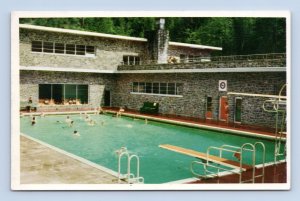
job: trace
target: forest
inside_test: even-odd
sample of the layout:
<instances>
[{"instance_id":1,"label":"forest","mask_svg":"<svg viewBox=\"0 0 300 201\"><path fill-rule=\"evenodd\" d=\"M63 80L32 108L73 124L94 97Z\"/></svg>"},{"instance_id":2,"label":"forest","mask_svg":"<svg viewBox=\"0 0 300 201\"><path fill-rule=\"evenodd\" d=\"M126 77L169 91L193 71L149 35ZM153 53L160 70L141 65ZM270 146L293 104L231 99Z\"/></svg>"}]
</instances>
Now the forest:
<instances>
[{"instance_id":1,"label":"forest","mask_svg":"<svg viewBox=\"0 0 300 201\"><path fill-rule=\"evenodd\" d=\"M274 18L230 17L205 17L200 18L192 17L172 17L166 18L166 27L169 31L171 41L222 47L224 51L216 51L216 55L235 55L254 54L277 53L285 53L286 49L286 18ZM157 19L153 17L148 17L114 18L103 18L24 18L20 19L20 23L25 24L30 24L43 26L64 28L112 34L139 37L145 37L144 34L155 29Z\"/></svg>"}]
</instances>

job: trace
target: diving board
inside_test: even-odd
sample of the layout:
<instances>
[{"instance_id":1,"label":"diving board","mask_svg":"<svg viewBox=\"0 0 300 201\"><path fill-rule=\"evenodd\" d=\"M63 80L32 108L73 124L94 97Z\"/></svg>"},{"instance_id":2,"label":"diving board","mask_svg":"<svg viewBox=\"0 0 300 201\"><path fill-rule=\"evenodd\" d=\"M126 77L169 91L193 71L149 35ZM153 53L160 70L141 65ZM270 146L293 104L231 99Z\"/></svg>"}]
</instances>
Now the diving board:
<instances>
[{"instance_id":1,"label":"diving board","mask_svg":"<svg viewBox=\"0 0 300 201\"><path fill-rule=\"evenodd\" d=\"M232 168L237 169L237 168L241 168L244 171L254 168L252 166L243 164L241 166L240 162L234 161L216 156L212 155L209 155L205 153L201 152L176 146L167 144L161 144L163 145L159 145L159 147L165 149L179 153L197 158L201 159L218 164Z\"/></svg>"}]
</instances>

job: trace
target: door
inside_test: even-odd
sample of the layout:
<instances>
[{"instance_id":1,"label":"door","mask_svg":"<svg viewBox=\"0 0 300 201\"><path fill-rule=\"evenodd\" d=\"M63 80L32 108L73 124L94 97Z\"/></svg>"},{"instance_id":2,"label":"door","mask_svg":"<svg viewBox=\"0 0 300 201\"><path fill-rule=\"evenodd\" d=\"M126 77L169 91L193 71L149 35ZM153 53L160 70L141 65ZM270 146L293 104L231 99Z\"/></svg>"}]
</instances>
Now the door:
<instances>
[{"instance_id":1,"label":"door","mask_svg":"<svg viewBox=\"0 0 300 201\"><path fill-rule=\"evenodd\" d=\"M242 107L242 99L238 97L235 99L235 111L234 122L237 123L241 123L241 119Z\"/></svg>"},{"instance_id":2,"label":"door","mask_svg":"<svg viewBox=\"0 0 300 201\"><path fill-rule=\"evenodd\" d=\"M111 105L111 95L109 90L105 90L104 93L104 106L106 106L110 107Z\"/></svg>"},{"instance_id":3,"label":"door","mask_svg":"<svg viewBox=\"0 0 300 201\"><path fill-rule=\"evenodd\" d=\"M220 104L219 119L222 121L226 121L227 123L228 119L228 115L229 111L228 101L226 96L222 96L220 99Z\"/></svg>"},{"instance_id":4,"label":"door","mask_svg":"<svg viewBox=\"0 0 300 201\"><path fill-rule=\"evenodd\" d=\"M205 113L206 119L212 119L212 97L208 96L207 98L206 96L206 115Z\"/></svg>"}]
</instances>

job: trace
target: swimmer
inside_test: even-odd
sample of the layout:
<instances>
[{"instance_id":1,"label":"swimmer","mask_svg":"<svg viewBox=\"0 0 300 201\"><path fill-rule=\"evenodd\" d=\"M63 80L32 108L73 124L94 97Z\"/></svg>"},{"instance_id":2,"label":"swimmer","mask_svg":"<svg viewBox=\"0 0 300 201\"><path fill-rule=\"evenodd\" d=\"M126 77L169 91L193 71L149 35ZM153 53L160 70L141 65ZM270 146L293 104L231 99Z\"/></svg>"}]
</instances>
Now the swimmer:
<instances>
[{"instance_id":1,"label":"swimmer","mask_svg":"<svg viewBox=\"0 0 300 201\"><path fill-rule=\"evenodd\" d=\"M90 116L88 115L86 115L85 120L86 122L90 121Z\"/></svg>"},{"instance_id":2,"label":"swimmer","mask_svg":"<svg viewBox=\"0 0 300 201\"><path fill-rule=\"evenodd\" d=\"M31 121L31 125L34 126L36 123L36 118L34 116Z\"/></svg>"},{"instance_id":3,"label":"swimmer","mask_svg":"<svg viewBox=\"0 0 300 201\"><path fill-rule=\"evenodd\" d=\"M124 110L121 106L119 110L116 114L116 117L121 117L122 113L126 111Z\"/></svg>"},{"instance_id":4,"label":"swimmer","mask_svg":"<svg viewBox=\"0 0 300 201\"><path fill-rule=\"evenodd\" d=\"M88 123L88 125L93 126L95 125L95 121L91 119L90 120Z\"/></svg>"},{"instance_id":5,"label":"swimmer","mask_svg":"<svg viewBox=\"0 0 300 201\"><path fill-rule=\"evenodd\" d=\"M74 122L72 119L70 123L69 122L69 127L72 127Z\"/></svg>"},{"instance_id":6,"label":"swimmer","mask_svg":"<svg viewBox=\"0 0 300 201\"><path fill-rule=\"evenodd\" d=\"M65 121L66 123L70 123L72 121L68 115Z\"/></svg>"},{"instance_id":7,"label":"swimmer","mask_svg":"<svg viewBox=\"0 0 300 201\"><path fill-rule=\"evenodd\" d=\"M76 130L74 130L73 135L78 136L80 136L79 132Z\"/></svg>"}]
</instances>

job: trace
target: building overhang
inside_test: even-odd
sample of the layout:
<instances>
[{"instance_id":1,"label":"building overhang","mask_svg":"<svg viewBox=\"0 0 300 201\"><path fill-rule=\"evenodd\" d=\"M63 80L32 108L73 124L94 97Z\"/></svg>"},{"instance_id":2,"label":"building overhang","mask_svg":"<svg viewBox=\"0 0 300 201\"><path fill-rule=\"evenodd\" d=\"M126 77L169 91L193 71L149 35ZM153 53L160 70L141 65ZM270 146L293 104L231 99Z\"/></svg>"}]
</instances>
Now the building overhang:
<instances>
[{"instance_id":1,"label":"building overhang","mask_svg":"<svg viewBox=\"0 0 300 201\"><path fill-rule=\"evenodd\" d=\"M35 66L20 66L19 69L20 70L38 71L43 71L60 72L69 72L86 73L104 73L108 74L115 73L115 71L113 70L108 70L102 69L104 70L93 69L89 69L75 68L71 68L53 67Z\"/></svg>"},{"instance_id":2,"label":"building overhang","mask_svg":"<svg viewBox=\"0 0 300 201\"><path fill-rule=\"evenodd\" d=\"M88 69L76 68L67 68L55 67L33 66L21 66L20 65L19 70L40 71L62 72L66 72L87 73L112 74L133 74L154 73L229 73L250 72L286 72L286 68L284 67L254 67L248 68L244 67L236 68L218 68L196 69L179 69L157 70L123 70L119 71L115 70Z\"/></svg>"},{"instance_id":3,"label":"building overhang","mask_svg":"<svg viewBox=\"0 0 300 201\"><path fill-rule=\"evenodd\" d=\"M196 69L178 69L158 70L127 70L117 71L116 73L126 74L133 73L230 73L249 72L286 72L286 68L284 67L250 67L252 68L240 67L242 68L236 67L238 68L216 68Z\"/></svg>"}]
</instances>

